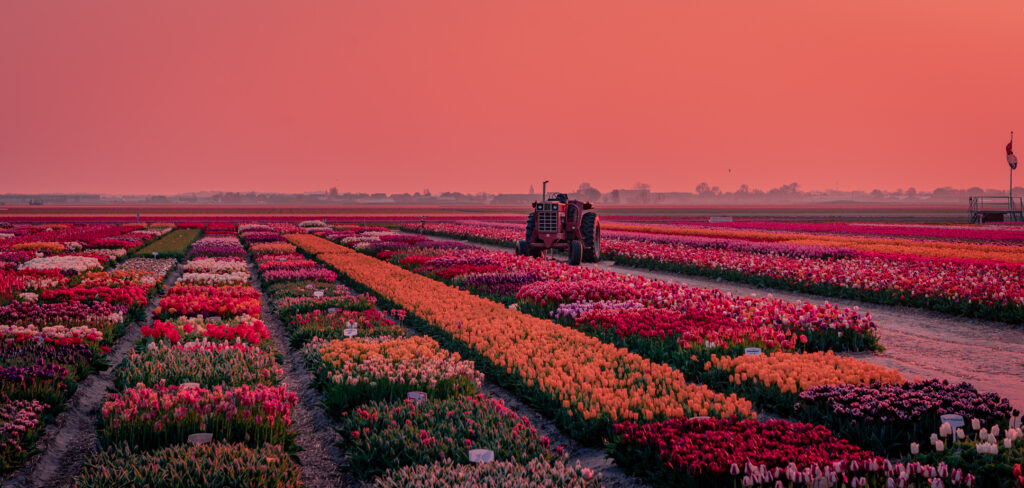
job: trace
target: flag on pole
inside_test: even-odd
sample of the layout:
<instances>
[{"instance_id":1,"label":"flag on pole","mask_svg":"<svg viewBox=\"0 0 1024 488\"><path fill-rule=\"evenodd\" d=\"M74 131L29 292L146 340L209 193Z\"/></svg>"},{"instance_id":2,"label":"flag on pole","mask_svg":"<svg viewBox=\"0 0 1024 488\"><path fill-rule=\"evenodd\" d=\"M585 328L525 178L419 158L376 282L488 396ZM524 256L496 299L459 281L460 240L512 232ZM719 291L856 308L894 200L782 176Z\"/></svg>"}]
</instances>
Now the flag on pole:
<instances>
[{"instance_id":1,"label":"flag on pole","mask_svg":"<svg viewBox=\"0 0 1024 488\"><path fill-rule=\"evenodd\" d=\"M1013 143L1012 132L1010 142L1006 145L1007 161L1011 169L1012 170L1016 169L1018 162L1017 157L1013 154L1012 149L1012 145Z\"/></svg>"}]
</instances>

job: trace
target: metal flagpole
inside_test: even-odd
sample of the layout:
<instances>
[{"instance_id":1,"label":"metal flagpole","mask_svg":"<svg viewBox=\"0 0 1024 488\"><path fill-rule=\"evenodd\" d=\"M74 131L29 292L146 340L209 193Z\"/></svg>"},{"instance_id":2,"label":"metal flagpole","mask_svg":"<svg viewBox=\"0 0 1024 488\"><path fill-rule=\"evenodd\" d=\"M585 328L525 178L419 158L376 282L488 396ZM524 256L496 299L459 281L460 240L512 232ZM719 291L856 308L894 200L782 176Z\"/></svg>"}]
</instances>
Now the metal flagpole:
<instances>
[{"instance_id":1,"label":"metal flagpole","mask_svg":"<svg viewBox=\"0 0 1024 488\"><path fill-rule=\"evenodd\" d=\"M1013 187L1012 179L1013 171L1017 166L1018 162L1016 156L1012 153L1013 131L1011 131L1011 139L1006 147L1007 151L1007 161L1010 168L1010 177L1009 200L1009 206L1011 219L1015 221L1016 215L1016 210L1012 195Z\"/></svg>"}]
</instances>

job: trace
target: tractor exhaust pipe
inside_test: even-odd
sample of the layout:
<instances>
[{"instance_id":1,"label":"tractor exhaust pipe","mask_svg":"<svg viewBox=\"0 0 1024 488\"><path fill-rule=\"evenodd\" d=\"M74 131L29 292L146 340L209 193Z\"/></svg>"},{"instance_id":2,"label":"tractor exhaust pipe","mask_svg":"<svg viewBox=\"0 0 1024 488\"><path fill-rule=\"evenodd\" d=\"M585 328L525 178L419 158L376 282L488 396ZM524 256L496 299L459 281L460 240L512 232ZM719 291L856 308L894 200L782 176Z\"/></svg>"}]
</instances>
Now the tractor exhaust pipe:
<instances>
[{"instance_id":1,"label":"tractor exhaust pipe","mask_svg":"<svg viewBox=\"0 0 1024 488\"><path fill-rule=\"evenodd\" d=\"M546 201L546 186L549 181L550 180L544 180L542 184L542 197L541 202Z\"/></svg>"}]
</instances>

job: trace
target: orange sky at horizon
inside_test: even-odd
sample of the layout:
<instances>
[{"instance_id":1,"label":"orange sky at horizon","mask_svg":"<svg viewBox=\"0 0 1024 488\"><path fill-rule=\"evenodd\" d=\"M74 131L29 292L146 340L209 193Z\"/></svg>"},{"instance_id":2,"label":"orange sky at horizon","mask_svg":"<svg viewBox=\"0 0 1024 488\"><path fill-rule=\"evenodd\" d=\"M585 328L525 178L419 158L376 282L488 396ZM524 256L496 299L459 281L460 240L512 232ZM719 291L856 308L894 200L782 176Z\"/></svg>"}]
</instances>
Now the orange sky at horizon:
<instances>
[{"instance_id":1,"label":"orange sky at horizon","mask_svg":"<svg viewBox=\"0 0 1024 488\"><path fill-rule=\"evenodd\" d=\"M1024 3L1020 0L734 1L730 2L382 1L88 1L0 3L0 168L0 192L171 193L208 190L295 192L337 187L341 192L523 192L549 178L553 189L572 190L583 180L604 191L645 181L656 191L691 191L702 181L731 192L742 183L762 190L797 181L803 189L1004 188L1009 183L1004 148L1012 128L1021 134L1017 154L1024 152Z\"/></svg>"}]
</instances>

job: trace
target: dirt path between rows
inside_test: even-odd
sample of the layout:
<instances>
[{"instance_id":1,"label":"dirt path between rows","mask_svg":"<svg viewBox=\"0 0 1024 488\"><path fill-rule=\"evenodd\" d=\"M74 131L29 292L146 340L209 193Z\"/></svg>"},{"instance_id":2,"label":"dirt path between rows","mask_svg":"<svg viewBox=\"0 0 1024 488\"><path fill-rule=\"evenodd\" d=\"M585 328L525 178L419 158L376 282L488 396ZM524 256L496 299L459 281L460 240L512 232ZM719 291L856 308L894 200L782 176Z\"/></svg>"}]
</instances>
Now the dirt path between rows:
<instances>
[{"instance_id":1,"label":"dirt path between rows","mask_svg":"<svg viewBox=\"0 0 1024 488\"><path fill-rule=\"evenodd\" d=\"M650 486L642 480L626 473L608 456L602 448L584 446L566 435L550 420L535 410L512 393L485 377L481 391L490 397L501 399L506 406L520 415L528 418L530 423L540 435L549 437L553 446L560 445L565 447L568 457L565 461L567 465L574 465L578 462L581 466L589 468L602 477L602 485L609 488L630 488ZM409 336L420 336L425 335L405 325L405 330Z\"/></svg>"},{"instance_id":2,"label":"dirt path between rows","mask_svg":"<svg viewBox=\"0 0 1024 488\"><path fill-rule=\"evenodd\" d=\"M562 433L553 422L540 414L506 390L490 381L485 381L481 391L491 397L502 399L508 407L520 415L526 416L539 433L550 438L553 445L564 445L569 457L565 464L574 465L578 462L581 466L589 468L601 475L603 487L615 488L645 487L649 485L642 480L626 473L608 456L603 448L590 447L584 446Z\"/></svg>"},{"instance_id":3,"label":"dirt path between rows","mask_svg":"<svg viewBox=\"0 0 1024 488\"><path fill-rule=\"evenodd\" d=\"M141 326L152 323L154 310L160 299L181 275L180 263L169 271L164 280L164 293L152 298L147 307L143 319L127 325L125 334L113 346L106 358L110 366L107 370L90 375L80 383L66 410L56 417L36 446L41 452L33 457L26 465L13 472L3 485L6 488L49 488L69 485L74 477L81 471L87 460L101 449L97 428L100 408L108 392L113 386L114 370L133 348L135 341L141 338Z\"/></svg>"},{"instance_id":4,"label":"dirt path between rows","mask_svg":"<svg viewBox=\"0 0 1024 488\"><path fill-rule=\"evenodd\" d=\"M1008 399L1016 408L1024 409L1024 329L997 322L956 316L910 307L882 305L754 286L704 277L665 272L620 265L608 260L597 263L589 263L584 266L630 275L637 275L656 280L676 282L700 288L714 288L739 296L770 296L789 301L801 301L821 305L827 303L843 307L858 308L861 313L869 313L877 325L881 343L886 349L881 353L857 353L852 355L869 362L896 369L907 378L938 378L956 382L967 381L983 392L995 392ZM432 235L433 239L464 242L487 249L512 253L510 248Z\"/></svg>"},{"instance_id":5,"label":"dirt path between rows","mask_svg":"<svg viewBox=\"0 0 1024 488\"><path fill-rule=\"evenodd\" d=\"M302 468L301 480L308 488L330 488L348 486L359 486L359 481L342 469L347 463L338 443L342 440L335 430L335 424L320 406L324 398L313 386L313 377L306 368L300 352L291 348L283 325L278 318L270 298L263 290L254 265L249 259L249 270L252 277L252 286L261 292L262 310L261 319L269 330L275 348L284 358L282 383L298 395L298 404L291 410L292 426L297 434L296 443L302 449L297 455Z\"/></svg>"}]
</instances>

